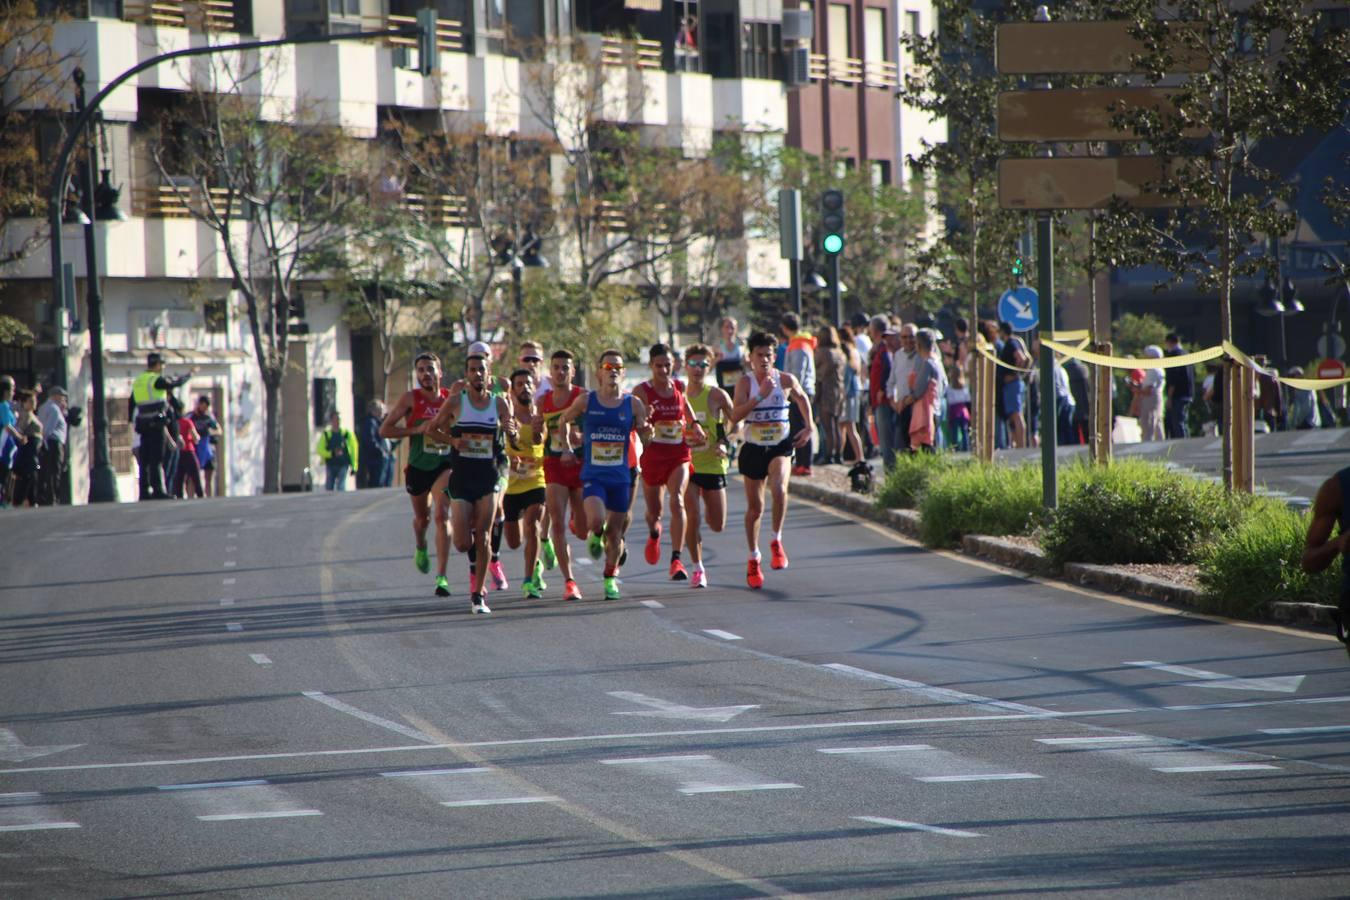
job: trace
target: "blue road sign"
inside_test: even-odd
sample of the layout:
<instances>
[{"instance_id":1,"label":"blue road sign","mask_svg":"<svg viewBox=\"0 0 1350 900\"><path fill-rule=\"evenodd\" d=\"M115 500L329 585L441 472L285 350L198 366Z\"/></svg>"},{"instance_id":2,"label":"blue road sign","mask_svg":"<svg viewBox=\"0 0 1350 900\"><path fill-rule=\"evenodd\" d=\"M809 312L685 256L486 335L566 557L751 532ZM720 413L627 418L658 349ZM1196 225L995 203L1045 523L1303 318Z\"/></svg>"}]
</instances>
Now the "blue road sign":
<instances>
[{"instance_id":1,"label":"blue road sign","mask_svg":"<svg viewBox=\"0 0 1350 900\"><path fill-rule=\"evenodd\" d=\"M1037 291L1029 286L1020 286L1002 293L998 303L998 314L1000 321L1008 322L1015 332L1033 331L1039 324L1039 304Z\"/></svg>"}]
</instances>

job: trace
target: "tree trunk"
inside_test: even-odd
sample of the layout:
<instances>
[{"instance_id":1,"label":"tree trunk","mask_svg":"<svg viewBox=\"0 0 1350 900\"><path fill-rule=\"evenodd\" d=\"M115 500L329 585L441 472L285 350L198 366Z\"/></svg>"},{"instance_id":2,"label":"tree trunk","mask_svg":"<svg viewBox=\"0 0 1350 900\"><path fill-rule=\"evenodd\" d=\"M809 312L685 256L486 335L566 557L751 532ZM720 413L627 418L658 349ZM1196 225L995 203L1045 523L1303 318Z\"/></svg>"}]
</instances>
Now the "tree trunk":
<instances>
[{"instance_id":1,"label":"tree trunk","mask_svg":"<svg viewBox=\"0 0 1350 900\"><path fill-rule=\"evenodd\" d=\"M268 494L279 493L281 488L282 436L282 378L284 371L284 366L281 372L264 371L263 380L265 400L264 442L264 479L263 492Z\"/></svg>"}]
</instances>

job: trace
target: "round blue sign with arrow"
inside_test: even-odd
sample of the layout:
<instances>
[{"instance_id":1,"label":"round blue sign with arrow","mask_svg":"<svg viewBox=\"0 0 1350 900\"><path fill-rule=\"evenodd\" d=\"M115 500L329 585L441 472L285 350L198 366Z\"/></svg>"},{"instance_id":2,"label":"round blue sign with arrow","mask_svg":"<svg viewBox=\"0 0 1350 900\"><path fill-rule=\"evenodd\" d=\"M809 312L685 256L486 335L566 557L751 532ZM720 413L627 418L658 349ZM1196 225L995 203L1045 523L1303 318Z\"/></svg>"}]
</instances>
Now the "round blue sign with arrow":
<instances>
[{"instance_id":1,"label":"round blue sign with arrow","mask_svg":"<svg viewBox=\"0 0 1350 900\"><path fill-rule=\"evenodd\" d=\"M1039 325L1039 301L1037 291L1029 286L1020 286L1002 293L998 303L998 316L1001 321L1009 323L1015 332L1033 331Z\"/></svg>"}]
</instances>

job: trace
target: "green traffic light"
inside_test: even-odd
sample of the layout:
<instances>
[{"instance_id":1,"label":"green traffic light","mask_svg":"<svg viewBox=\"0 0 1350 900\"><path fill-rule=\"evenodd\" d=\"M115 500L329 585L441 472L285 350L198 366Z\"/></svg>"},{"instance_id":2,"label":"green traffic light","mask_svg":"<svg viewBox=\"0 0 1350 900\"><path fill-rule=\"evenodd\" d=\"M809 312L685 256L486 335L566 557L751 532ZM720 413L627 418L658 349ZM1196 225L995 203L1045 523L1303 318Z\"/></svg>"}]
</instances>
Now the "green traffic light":
<instances>
[{"instance_id":1,"label":"green traffic light","mask_svg":"<svg viewBox=\"0 0 1350 900\"><path fill-rule=\"evenodd\" d=\"M1022 257L1015 257L1012 263L1012 275L1021 277L1024 273L1024 265Z\"/></svg>"},{"instance_id":2,"label":"green traffic light","mask_svg":"<svg viewBox=\"0 0 1350 900\"><path fill-rule=\"evenodd\" d=\"M837 234L827 234L823 240L823 248L827 253L836 254L841 252L843 247L843 240L841 236Z\"/></svg>"}]
</instances>

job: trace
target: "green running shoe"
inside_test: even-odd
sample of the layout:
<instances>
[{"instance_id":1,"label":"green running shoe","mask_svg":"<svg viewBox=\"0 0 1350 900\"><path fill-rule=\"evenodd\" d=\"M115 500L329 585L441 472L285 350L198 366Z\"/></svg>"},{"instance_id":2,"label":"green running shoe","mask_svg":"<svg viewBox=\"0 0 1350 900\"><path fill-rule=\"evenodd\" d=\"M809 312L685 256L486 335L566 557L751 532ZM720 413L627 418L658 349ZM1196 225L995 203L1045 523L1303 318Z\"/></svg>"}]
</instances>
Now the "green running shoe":
<instances>
[{"instance_id":1,"label":"green running shoe","mask_svg":"<svg viewBox=\"0 0 1350 900\"><path fill-rule=\"evenodd\" d=\"M606 600L617 600L621 599L618 581L616 577L611 576L604 578L604 595Z\"/></svg>"},{"instance_id":2,"label":"green running shoe","mask_svg":"<svg viewBox=\"0 0 1350 900\"><path fill-rule=\"evenodd\" d=\"M547 584L543 578L544 564L537 560L533 572L532 579L536 587L540 591L547 589Z\"/></svg>"},{"instance_id":3,"label":"green running shoe","mask_svg":"<svg viewBox=\"0 0 1350 900\"><path fill-rule=\"evenodd\" d=\"M546 538L541 541L542 560L544 569L552 570L556 567L557 558L553 543L551 538ZM540 586L544 587L541 581Z\"/></svg>"},{"instance_id":4,"label":"green running shoe","mask_svg":"<svg viewBox=\"0 0 1350 900\"><path fill-rule=\"evenodd\" d=\"M604 551L603 544L603 540L600 535L592 534L588 538L587 545L590 558L597 561L602 557Z\"/></svg>"},{"instance_id":5,"label":"green running shoe","mask_svg":"<svg viewBox=\"0 0 1350 900\"><path fill-rule=\"evenodd\" d=\"M428 549L425 547L417 547L415 550L414 561L415 565L419 572L425 574L429 572L429 560Z\"/></svg>"},{"instance_id":6,"label":"green running shoe","mask_svg":"<svg viewBox=\"0 0 1350 900\"><path fill-rule=\"evenodd\" d=\"M443 575L436 577L435 595L439 597L447 597L451 596L447 577Z\"/></svg>"},{"instance_id":7,"label":"green running shoe","mask_svg":"<svg viewBox=\"0 0 1350 900\"><path fill-rule=\"evenodd\" d=\"M526 579L522 586L522 590L523 596L527 599L541 599L541 587L537 582L532 579Z\"/></svg>"}]
</instances>

